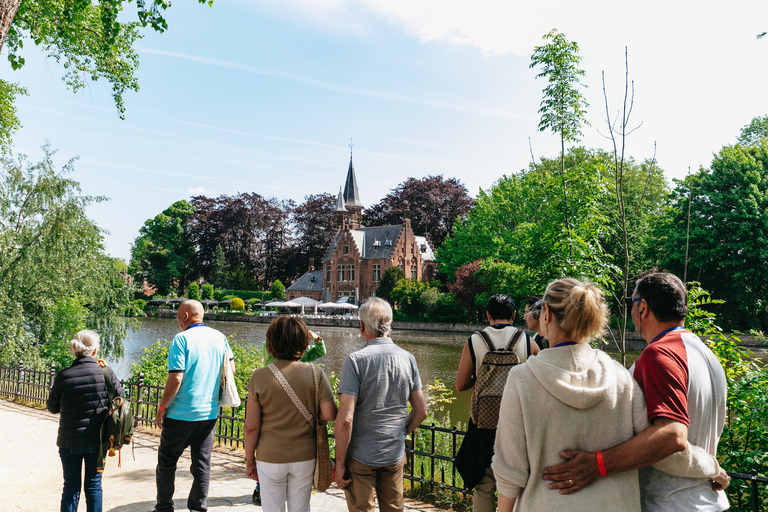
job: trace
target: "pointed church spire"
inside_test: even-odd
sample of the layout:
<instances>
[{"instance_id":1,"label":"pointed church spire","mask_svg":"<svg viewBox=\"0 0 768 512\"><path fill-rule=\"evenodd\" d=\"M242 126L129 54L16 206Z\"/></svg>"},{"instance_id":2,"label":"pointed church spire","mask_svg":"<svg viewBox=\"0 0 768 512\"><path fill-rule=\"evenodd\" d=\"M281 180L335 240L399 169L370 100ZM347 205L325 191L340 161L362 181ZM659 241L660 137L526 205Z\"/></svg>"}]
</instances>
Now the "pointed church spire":
<instances>
[{"instance_id":1,"label":"pointed church spire","mask_svg":"<svg viewBox=\"0 0 768 512\"><path fill-rule=\"evenodd\" d=\"M350 163L344 189L343 197L346 207L356 207L362 209L363 206L359 198L359 194L353 165L352 154L350 154Z\"/></svg>"}]
</instances>

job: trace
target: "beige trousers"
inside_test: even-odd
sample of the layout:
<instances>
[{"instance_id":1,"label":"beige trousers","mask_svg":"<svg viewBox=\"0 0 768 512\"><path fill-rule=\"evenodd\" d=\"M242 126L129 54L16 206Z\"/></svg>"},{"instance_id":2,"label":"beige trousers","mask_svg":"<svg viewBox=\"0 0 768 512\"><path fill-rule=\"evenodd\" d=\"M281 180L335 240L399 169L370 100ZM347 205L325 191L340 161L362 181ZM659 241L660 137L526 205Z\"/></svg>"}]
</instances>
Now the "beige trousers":
<instances>
[{"instance_id":1,"label":"beige trousers","mask_svg":"<svg viewBox=\"0 0 768 512\"><path fill-rule=\"evenodd\" d=\"M473 512L495 512L496 508L496 481L493 472L491 468L486 468L486 475L475 487L473 495Z\"/></svg>"},{"instance_id":2,"label":"beige trousers","mask_svg":"<svg viewBox=\"0 0 768 512\"><path fill-rule=\"evenodd\" d=\"M347 458L346 466L348 477L352 480L345 490L346 498L349 512L373 512L375 508L374 494L378 500L380 512L402 512L404 507L403 494L403 469L405 462L405 458L399 463L387 466L374 467L363 464L351 458Z\"/></svg>"}]
</instances>

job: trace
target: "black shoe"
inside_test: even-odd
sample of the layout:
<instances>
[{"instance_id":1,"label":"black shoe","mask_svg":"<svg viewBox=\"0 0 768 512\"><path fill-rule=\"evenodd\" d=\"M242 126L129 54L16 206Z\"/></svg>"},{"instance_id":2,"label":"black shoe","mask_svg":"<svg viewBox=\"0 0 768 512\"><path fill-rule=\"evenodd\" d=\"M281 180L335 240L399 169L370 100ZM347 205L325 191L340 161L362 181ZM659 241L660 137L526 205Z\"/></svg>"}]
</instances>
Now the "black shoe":
<instances>
[{"instance_id":1,"label":"black shoe","mask_svg":"<svg viewBox=\"0 0 768 512\"><path fill-rule=\"evenodd\" d=\"M255 489L252 496L252 502L256 505L261 507L262 503L259 489Z\"/></svg>"}]
</instances>

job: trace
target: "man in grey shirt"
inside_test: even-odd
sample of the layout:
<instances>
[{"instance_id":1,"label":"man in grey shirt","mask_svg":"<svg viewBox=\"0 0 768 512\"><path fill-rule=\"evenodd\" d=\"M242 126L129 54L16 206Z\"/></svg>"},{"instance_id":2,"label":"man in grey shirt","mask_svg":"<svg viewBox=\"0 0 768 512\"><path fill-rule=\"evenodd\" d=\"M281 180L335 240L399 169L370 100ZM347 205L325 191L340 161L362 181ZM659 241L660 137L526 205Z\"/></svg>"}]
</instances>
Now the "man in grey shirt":
<instances>
[{"instance_id":1,"label":"man in grey shirt","mask_svg":"<svg viewBox=\"0 0 768 512\"><path fill-rule=\"evenodd\" d=\"M344 361L339 384L340 406L335 425L336 447L335 483L345 491L349 512L369 512L375 510L374 491L381 512L403 511L403 469L405 462L404 440L427 416L426 403L422 392L418 369L413 355L394 344L388 336L391 330L392 310L386 301L373 297L363 304L359 312L361 333L367 343L363 348L349 355ZM408 414L408 402L412 410Z\"/></svg>"}]
</instances>

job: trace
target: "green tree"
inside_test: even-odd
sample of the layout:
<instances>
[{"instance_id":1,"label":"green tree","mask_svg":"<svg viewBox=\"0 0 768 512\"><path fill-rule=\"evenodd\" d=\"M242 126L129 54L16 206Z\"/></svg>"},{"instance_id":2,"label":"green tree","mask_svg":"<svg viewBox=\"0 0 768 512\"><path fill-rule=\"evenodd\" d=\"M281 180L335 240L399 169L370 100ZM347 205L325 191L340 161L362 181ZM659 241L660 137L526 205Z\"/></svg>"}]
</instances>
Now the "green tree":
<instances>
[{"instance_id":1,"label":"green tree","mask_svg":"<svg viewBox=\"0 0 768 512\"><path fill-rule=\"evenodd\" d=\"M138 29L145 26L162 33L168 27L163 15L164 10L172 4L167 0L136 1L137 18L131 21L123 9L131 0L98 0L94 1L52 0L0 0L0 51L5 45L11 69L16 70L25 65L24 50L32 46L24 44L30 40L45 53L63 65L65 71L64 80L68 87L75 92L86 86L88 80L105 80L112 86L112 95L121 118L125 117L123 94L129 90L138 91L139 86L135 74L139 61L134 45L141 36ZM19 125L14 105L16 96L25 93L24 89L15 84L0 79L0 145ZM212 4L212 0L197 0L201 3Z\"/></svg>"},{"instance_id":2,"label":"green tree","mask_svg":"<svg viewBox=\"0 0 768 512\"><path fill-rule=\"evenodd\" d=\"M390 300L397 304L398 310L407 317L415 319L419 319L423 316L419 301L421 294L429 288L428 284L423 282L411 279L400 279L397 283L389 296Z\"/></svg>"},{"instance_id":3,"label":"green tree","mask_svg":"<svg viewBox=\"0 0 768 512\"><path fill-rule=\"evenodd\" d=\"M768 137L768 115L760 117L756 117L747 125L742 128L740 135L738 139L739 144L746 146L757 145L764 138Z\"/></svg>"},{"instance_id":4,"label":"green tree","mask_svg":"<svg viewBox=\"0 0 768 512\"><path fill-rule=\"evenodd\" d=\"M195 210L185 199L176 202L154 218L146 221L132 247L131 272L139 280L145 279L148 283L156 287L159 294L166 295L173 288L182 288L192 280L192 266L195 250L189 235L188 223Z\"/></svg>"},{"instance_id":5,"label":"green tree","mask_svg":"<svg viewBox=\"0 0 768 512\"><path fill-rule=\"evenodd\" d=\"M101 229L86 216L85 209L91 203L105 201L103 197L83 196L77 182L66 176L74 170L74 160L70 160L58 173L53 162L54 152L46 144L42 161L31 164L23 154L15 160L8 157L2 159L3 172L0 176L0 362L23 360L38 367L60 357L63 352L61 345L67 344L75 330L86 327L96 330L102 337L102 353L118 356L122 354L122 340L126 334L126 320L121 316L133 293L113 267L115 261L103 252L103 237Z\"/></svg>"},{"instance_id":6,"label":"green tree","mask_svg":"<svg viewBox=\"0 0 768 512\"><path fill-rule=\"evenodd\" d=\"M380 282L376 290L376 295L381 298L392 302L391 294L397 284L401 280L406 278L404 272L398 265L393 265L386 270L383 274Z\"/></svg>"},{"instance_id":7,"label":"green tree","mask_svg":"<svg viewBox=\"0 0 768 512\"><path fill-rule=\"evenodd\" d=\"M563 196L559 193L560 183L559 159L545 159L514 175L503 176L488 191L480 190L475 208L468 213L466 221L454 225L454 232L437 252L440 273L449 282L455 281L457 269L470 262L489 258L509 262L517 269L515 287L521 295L541 293L550 280L568 275L605 282L609 270L610 256L606 254L603 245L609 235L605 207L610 200L605 170L606 164L602 152L573 147L566 156L566 174L572 185L571 201L577 206L571 219L571 232L567 232L563 217Z\"/></svg>"},{"instance_id":8,"label":"green tree","mask_svg":"<svg viewBox=\"0 0 768 512\"><path fill-rule=\"evenodd\" d=\"M214 294L214 289L212 285L208 283L207 283L203 285L202 290L202 299L205 300L213 300Z\"/></svg>"},{"instance_id":9,"label":"green tree","mask_svg":"<svg viewBox=\"0 0 768 512\"><path fill-rule=\"evenodd\" d=\"M272 285L270 289L271 297L276 300L285 300L285 287L280 280L276 280Z\"/></svg>"},{"instance_id":10,"label":"green tree","mask_svg":"<svg viewBox=\"0 0 768 512\"><path fill-rule=\"evenodd\" d=\"M229 285L228 279L229 271L229 267L222 247L220 244L216 246L211 263L210 283L217 288L227 288Z\"/></svg>"},{"instance_id":11,"label":"green tree","mask_svg":"<svg viewBox=\"0 0 768 512\"><path fill-rule=\"evenodd\" d=\"M659 224L655 233L658 244L652 252L660 266L681 275L685 265L686 231L689 195L693 189L691 200L688 275L726 301L727 307L722 312L723 319L730 328L747 329L751 328L768 329L768 275L765 271L768 260L766 245L768 238L768 139L763 139L759 144L751 146L736 145L724 147L714 158L710 170L704 169L680 182L672 194L671 203L664 222Z\"/></svg>"},{"instance_id":12,"label":"green tree","mask_svg":"<svg viewBox=\"0 0 768 512\"><path fill-rule=\"evenodd\" d=\"M549 130L560 135L561 147L561 160L563 208L567 236L570 236L571 227L568 200L568 181L565 175L565 143L577 142L582 135L581 128L584 124L589 125L585 117L588 105L578 86L587 86L580 83L580 77L586 73L578 67L581 61L578 44L567 40L565 35L554 29L542 38L549 43L536 47L531 58L530 68L541 66L542 68L536 78L547 78L548 84L543 91L544 95L538 111L541 117L538 127L539 131ZM572 248L569 242L569 254Z\"/></svg>"},{"instance_id":13,"label":"green tree","mask_svg":"<svg viewBox=\"0 0 768 512\"><path fill-rule=\"evenodd\" d=\"M193 282L188 287L188 289L187 298L193 300L200 300L200 297L199 288L198 284Z\"/></svg>"}]
</instances>

